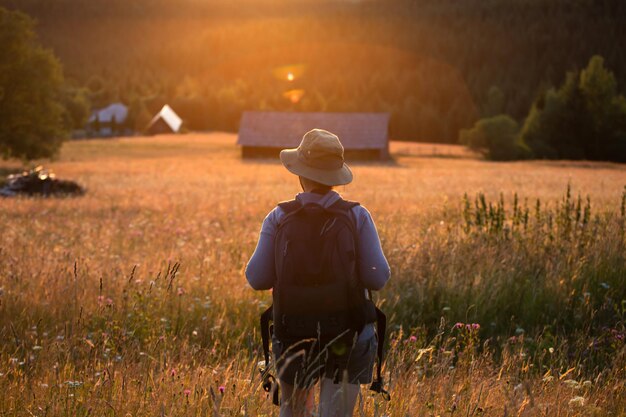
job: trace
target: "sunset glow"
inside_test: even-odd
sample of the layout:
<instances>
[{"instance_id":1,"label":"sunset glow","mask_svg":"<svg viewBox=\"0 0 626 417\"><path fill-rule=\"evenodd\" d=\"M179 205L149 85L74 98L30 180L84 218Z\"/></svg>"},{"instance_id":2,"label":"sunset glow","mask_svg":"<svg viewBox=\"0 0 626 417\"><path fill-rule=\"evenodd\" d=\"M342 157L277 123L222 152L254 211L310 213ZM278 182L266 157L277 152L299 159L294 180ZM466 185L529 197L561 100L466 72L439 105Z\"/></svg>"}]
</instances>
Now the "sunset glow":
<instances>
[{"instance_id":1,"label":"sunset glow","mask_svg":"<svg viewBox=\"0 0 626 417\"><path fill-rule=\"evenodd\" d=\"M305 93L305 91L301 89L294 89L292 90L287 91L282 95L286 98L292 103L295 104L299 102L301 100Z\"/></svg>"},{"instance_id":2,"label":"sunset glow","mask_svg":"<svg viewBox=\"0 0 626 417\"><path fill-rule=\"evenodd\" d=\"M626 417L626 37L626 0L0 0L0 289L0 416L312 416L587 417Z\"/></svg>"}]
</instances>

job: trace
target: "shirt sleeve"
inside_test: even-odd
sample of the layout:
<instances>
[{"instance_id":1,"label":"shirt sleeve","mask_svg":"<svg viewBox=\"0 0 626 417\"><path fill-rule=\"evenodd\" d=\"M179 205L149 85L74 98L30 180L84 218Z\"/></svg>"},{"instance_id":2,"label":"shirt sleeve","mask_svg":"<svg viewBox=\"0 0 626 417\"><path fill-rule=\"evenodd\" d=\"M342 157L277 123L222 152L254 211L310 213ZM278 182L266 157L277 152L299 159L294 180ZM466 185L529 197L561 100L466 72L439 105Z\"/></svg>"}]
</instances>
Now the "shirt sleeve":
<instances>
[{"instance_id":1,"label":"shirt sleeve","mask_svg":"<svg viewBox=\"0 0 626 417\"><path fill-rule=\"evenodd\" d=\"M273 288L275 279L275 266L274 245L279 215L283 212L277 207L266 216L263 222L256 248L246 267L245 274L248 281L251 287L256 290L267 290Z\"/></svg>"},{"instance_id":2,"label":"shirt sleeve","mask_svg":"<svg viewBox=\"0 0 626 417\"><path fill-rule=\"evenodd\" d=\"M360 279L365 288L372 290L378 290L382 289L390 277L391 271L388 263L384 255L377 230L373 220L368 210L361 206L357 206L357 231L359 236L358 241L358 257L357 261Z\"/></svg>"}]
</instances>

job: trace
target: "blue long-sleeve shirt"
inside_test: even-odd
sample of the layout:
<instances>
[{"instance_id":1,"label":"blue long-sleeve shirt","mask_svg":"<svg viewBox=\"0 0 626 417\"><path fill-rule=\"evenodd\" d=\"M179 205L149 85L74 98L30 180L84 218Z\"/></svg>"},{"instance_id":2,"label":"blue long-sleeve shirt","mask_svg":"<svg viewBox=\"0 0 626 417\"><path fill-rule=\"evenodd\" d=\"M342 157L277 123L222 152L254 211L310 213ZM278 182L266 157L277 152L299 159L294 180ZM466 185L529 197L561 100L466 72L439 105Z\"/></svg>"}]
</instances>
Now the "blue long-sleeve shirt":
<instances>
[{"instance_id":1,"label":"blue long-sleeve shirt","mask_svg":"<svg viewBox=\"0 0 626 417\"><path fill-rule=\"evenodd\" d=\"M369 212L362 206L358 205L352 208L356 221L356 227L358 236L357 247L357 265L361 281L365 288L372 290L381 290L390 277L390 270L389 265L383 253L377 230ZM274 244L278 225L285 213L278 205L264 219L259 238L256 248L246 267L245 274L250 286L257 290L267 290L273 288L276 277L275 267ZM303 204L315 203L328 207L337 201L341 196L333 190L324 195L308 192L299 193L295 198ZM364 338L373 334L373 326L367 326L360 336Z\"/></svg>"}]
</instances>

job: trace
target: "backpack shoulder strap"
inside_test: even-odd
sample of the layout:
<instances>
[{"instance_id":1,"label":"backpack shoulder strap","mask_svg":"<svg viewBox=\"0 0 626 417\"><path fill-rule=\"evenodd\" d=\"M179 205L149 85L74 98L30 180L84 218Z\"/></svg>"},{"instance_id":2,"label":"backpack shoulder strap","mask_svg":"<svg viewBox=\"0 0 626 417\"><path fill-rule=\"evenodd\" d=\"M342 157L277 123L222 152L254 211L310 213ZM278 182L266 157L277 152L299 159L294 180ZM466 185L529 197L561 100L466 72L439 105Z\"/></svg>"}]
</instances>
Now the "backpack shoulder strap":
<instances>
[{"instance_id":1,"label":"backpack shoulder strap","mask_svg":"<svg viewBox=\"0 0 626 417\"><path fill-rule=\"evenodd\" d=\"M358 202L346 200L339 198L337 201L332 204L329 208L338 210L342 211L346 211L346 212L350 210L354 207L360 205L360 203Z\"/></svg>"},{"instance_id":2,"label":"backpack shoulder strap","mask_svg":"<svg viewBox=\"0 0 626 417\"><path fill-rule=\"evenodd\" d=\"M355 206L359 206L360 203L353 201L345 200L340 198L326 209L332 211L340 212L348 216L351 220L352 227L356 239L357 228L358 224L357 223L357 219L352 210Z\"/></svg>"},{"instance_id":3,"label":"backpack shoulder strap","mask_svg":"<svg viewBox=\"0 0 626 417\"><path fill-rule=\"evenodd\" d=\"M303 206L302 205L297 199L296 199L282 202L281 201L278 205L283 211L286 215L290 214L296 211Z\"/></svg>"}]
</instances>

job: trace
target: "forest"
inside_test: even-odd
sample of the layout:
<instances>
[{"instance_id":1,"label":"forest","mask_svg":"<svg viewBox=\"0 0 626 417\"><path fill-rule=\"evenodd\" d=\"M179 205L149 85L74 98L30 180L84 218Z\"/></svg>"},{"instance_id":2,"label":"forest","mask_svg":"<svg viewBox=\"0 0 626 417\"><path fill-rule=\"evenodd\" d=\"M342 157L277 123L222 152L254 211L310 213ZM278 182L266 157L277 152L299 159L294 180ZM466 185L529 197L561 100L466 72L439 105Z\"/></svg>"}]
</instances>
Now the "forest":
<instances>
[{"instance_id":1,"label":"forest","mask_svg":"<svg viewBox=\"0 0 626 417\"><path fill-rule=\"evenodd\" d=\"M140 129L161 105L168 103L182 116L188 129L236 131L242 110L334 111L382 111L391 113L390 133L391 139L456 143L459 130L471 127L478 119L505 113L522 123L532 105L548 88L562 84L568 71L583 69L593 55L601 55L623 91L626 80L626 51L621 40L626 40L626 3L619 0L488 0L446 1L424 0L312 1L259 0L225 1L175 0L92 0L0 0L0 6L22 10L37 20L36 30L42 43L53 50L63 64L67 87L94 108L119 100L131 106L130 126Z\"/></svg>"}]
</instances>

